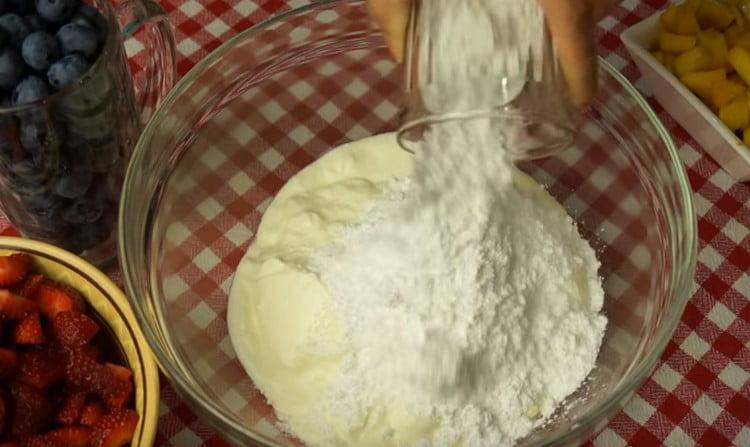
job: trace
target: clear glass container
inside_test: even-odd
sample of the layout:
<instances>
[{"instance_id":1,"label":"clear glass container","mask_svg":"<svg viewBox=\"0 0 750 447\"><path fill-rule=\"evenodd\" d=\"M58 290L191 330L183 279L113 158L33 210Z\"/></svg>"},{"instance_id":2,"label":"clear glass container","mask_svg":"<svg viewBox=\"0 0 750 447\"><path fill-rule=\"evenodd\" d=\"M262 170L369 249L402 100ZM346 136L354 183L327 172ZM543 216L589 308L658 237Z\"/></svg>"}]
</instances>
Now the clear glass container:
<instances>
[{"instance_id":1,"label":"clear glass container","mask_svg":"<svg viewBox=\"0 0 750 447\"><path fill-rule=\"evenodd\" d=\"M412 3L405 50L405 106L398 135L399 143L410 152L417 150L422 137L429 127L446 121L465 120L490 117L490 127L505 151L517 159L530 159L548 155L566 148L573 143L576 132L576 111L570 100L564 75L541 8L536 0L474 0L457 2L453 0L417 0Z\"/></svg>"},{"instance_id":2,"label":"clear glass container","mask_svg":"<svg viewBox=\"0 0 750 447\"><path fill-rule=\"evenodd\" d=\"M116 221L122 184L129 159L146 118L172 86L175 79L174 41L171 28L161 7L150 0L124 0L114 7L107 0L94 0L89 4L100 12L96 24L103 36L99 55L82 77L60 91L35 101L17 105L0 103L0 201L4 213L24 237L45 241L69 250L98 265L106 264L116 258ZM142 32L144 40L152 45L147 67L136 80L139 86L137 95L125 55L123 41L136 32Z\"/></svg>"},{"instance_id":3,"label":"clear glass container","mask_svg":"<svg viewBox=\"0 0 750 447\"><path fill-rule=\"evenodd\" d=\"M338 144L397 129L402 108L402 69L391 60L381 35L372 24L364 1L327 0L285 13L243 32L213 52L180 81L146 127L133 154L121 201L119 251L124 282L141 325L165 374L196 413L237 445L291 446L300 444L277 429L274 412L246 375L233 350L226 327L227 297L234 273L269 203L287 179ZM589 439L628 400L651 371L677 325L690 294L696 254L696 222L688 180L669 135L646 102L626 79L605 62L600 62L601 91L582 120L573 145L554 155L522 163L520 167L541 183L563 205L598 252L606 296L604 310L610 322L596 367L585 388L568 398L563 411L521 443L525 446L560 445Z\"/></svg>"}]
</instances>

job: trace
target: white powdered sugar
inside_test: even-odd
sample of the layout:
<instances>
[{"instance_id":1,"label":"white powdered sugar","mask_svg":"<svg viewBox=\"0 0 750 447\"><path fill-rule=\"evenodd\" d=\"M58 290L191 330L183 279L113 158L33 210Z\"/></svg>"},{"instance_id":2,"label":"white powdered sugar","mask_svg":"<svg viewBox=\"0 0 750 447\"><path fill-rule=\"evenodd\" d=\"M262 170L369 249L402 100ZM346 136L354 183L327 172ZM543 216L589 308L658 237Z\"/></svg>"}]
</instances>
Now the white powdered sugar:
<instances>
[{"instance_id":1,"label":"white powdered sugar","mask_svg":"<svg viewBox=\"0 0 750 447\"><path fill-rule=\"evenodd\" d=\"M497 121L481 118L443 123L428 130L414 159L412 176L394 180L382 198L373 204L360 223L344 229L334 242L315 251L308 268L323 282L343 323L348 351L323 396L308 413L312 425L320 426L328 438L319 445L342 446L340 432L355 433L364 425L393 426L388 418L413 419L419 446L452 447L511 446L545 421L568 395L577 390L594 367L607 321L600 313L604 297L595 254L564 210L540 186L513 166L498 138L505 131ZM474 64L469 59L483 56L461 50L472 42L482 42L482 36L450 40L457 35L449 33L447 38L434 38L447 62L463 61L448 68L433 60L431 70L444 74L438 89L423 88L425 103L461 104L461 98L483 98L493 95L497 86L466 83L464 70L480 70L482 78L491 79L509 64ZM452 26L478 33L489 31L468 5L490 4L501 0L435 0L424 3L457 11L443 11L445 19L461 20ZM377 445L403 445L405 437L392 428Z\"/></svg>"},{"instance_id":2,"label":"white powdered sugar","mask_svg":"<svg viewBox=\"0 0 750 447\"><path fill-rule=\"evenodd\" d=\"M356 423L375 409L400 405L417 415L439 420L437 431L423 445L451 447L462 440L469 446L510 446L550 416L561 401L579 387L594 366L607 320L599 314L604 294L597 273L599 264L591 247L580 237L573 222L552 198L504 158L489 138L486 120L441 125L426 136L425 149L416 155L412 179L395 180L387 194L370 209L362 223L347 229L336 242L315 254L311 269L317 272L344 319L353 354L347 357L325 401L319 403L323 413Z\"/></svg>"}]
</instances>

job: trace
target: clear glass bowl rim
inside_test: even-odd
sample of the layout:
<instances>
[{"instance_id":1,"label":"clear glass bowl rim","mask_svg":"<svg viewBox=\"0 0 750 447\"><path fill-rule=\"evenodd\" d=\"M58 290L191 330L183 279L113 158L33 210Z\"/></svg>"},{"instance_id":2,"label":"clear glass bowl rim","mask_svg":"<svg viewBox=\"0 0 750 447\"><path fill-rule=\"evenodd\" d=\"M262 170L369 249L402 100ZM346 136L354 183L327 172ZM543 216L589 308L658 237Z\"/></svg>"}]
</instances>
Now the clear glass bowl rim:
<instances>
[{"instance_id":1,"label":"clear glass bowl rim","mask_svg":"<svg viewBox=\"0 0 750 447\"><path fill-rule=\"evenodd\" d=\"M567 442L579 436L585 430L590 429L605 415L639 386L651 372L673 334L690 298L691 285L696 264L697 244L696 230L697 224L690 185L685 171L672 138L651 107L629 80L600 56L599 63L602 69L619 83L644 112L666 147L671 167L679 186L681 199L685 206L684 234L679 242L684 245L686 256L676 262L674 268L676 275L671 279L673 292L660 327L661 335L655 342L653 348L637 368L631 370L629 378L618 385L609 397L598 404L587 414L578 420L570 431L554 439L546 440L541 445L555 445ZM127 228L125 211L131 198L128 194L129 185L138 181L139 175L133 167L142 164L150 140L159 127L159 123L167 117L167 112L193 81L209 66L219 59L228 51L258 31L295 16L338 3L363 3L363 0L318 0L318 1L274 15L239 33L221 45L201 60L183 77L179 80L155 112L145 127L135 147L125 178L118 220L119 228ZM182 377L178 367L170 362L169 357L160 346L159 337L151 326L145 310L131 299L136 316L151 347L162 371L179 394L199 416L232 441L249 440L260 442L269 447L284 447L275 440L251 431L247 426L223 416L220 407L200 391L193 390L189 381ZM141 243L147 241L130 241L128 232L120 230L118 234L118 252L123 281L128 296L150 296L152 290L140 290L138 275L134 272L140 267L130 265L127 247L145 247Z\"/></svg>"}]
</instances>

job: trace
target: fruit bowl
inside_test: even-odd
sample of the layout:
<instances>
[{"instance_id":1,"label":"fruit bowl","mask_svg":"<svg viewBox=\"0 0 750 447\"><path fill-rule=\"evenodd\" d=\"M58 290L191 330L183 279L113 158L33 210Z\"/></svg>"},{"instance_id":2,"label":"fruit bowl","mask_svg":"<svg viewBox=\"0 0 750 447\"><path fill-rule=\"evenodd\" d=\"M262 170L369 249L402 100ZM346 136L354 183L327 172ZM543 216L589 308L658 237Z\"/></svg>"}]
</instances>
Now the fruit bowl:
<instances>
[{"instance_id":1,"label":"fruit bowl","mask_svg":"<svg viewBox=\"0 0 750 447\"><path fill-rule=\"evenodd\" d=\"M33 270L46 278L49 284L60 284L78 292L85 302L85 312L101 329L94 340L103 343L98 345L101 361L111 361L132 370L132 401L124 406L134 409L139 416L133 435L132 446L152 446L155 437L158 414L159 392L159 377L155 362L124 294L107 276L82 259L54 246L27 239L11 237L0 237L0 256L22 253L30 256ZM23 292L32 281L24 281L22 285L11 289L15 294L30 296L30 300L39 303L43 320L49 306L59 313L63 311L64 305L45 300L41 292ZM24 368L24 361L30 352L38 352L35 345L25 345L20 355L20 381L27 384L35 381L26 379L29 370ZM91 428L91 432L96 432L97 426L92 420L90 425L84 419L84 407L78 406L79 419L69 425L75 429ZM44 337L51 350L53 342L63 344L60 340L56 325L44 326ZM58 423L68 403L64 398L57 410L54 424ZM0 269L2 276L13 270L5 261ZM66 374L70 374L70 360L66 358ZM78 324L76 334L82 333L83 324ZM54 390L57 385L48 385L45 390ZM92 399L92 393L88 393L86 402ZM16 338L17 328L11 337ZM103 409L105 415L111 410ZM66 380L65 387L71 383ZM66 343L64 349L70 349ZM11 382L17 379L13 376Z\"/></svg>"},{"instance_id":2,"label":"fruit bowl","mask_svg":"<svg viewBox=\"0 0 750 447\"><path fill-rule=\"evenodd\" d=\"M227 299L234 273L275 193L298 171L339 144L398 129L401 105L402 70L390 57L380 33L373 27L364 1L327 0L285 13L243 32L212 53L183 78L151 119L138 142L126 177L120 212L119 252L124 281L138 319L163 371L195 412L237 445L300 446L280 429L274 411L247 376L237 358L227 331ZM561 203L597 252L606 295L604 309L609 325L595 370L584 387L566 401L562 410L520 445L560 445L589 439L625 403L653 368L676 327L690 293L696 253L696 225L690 188L672 140L652 110L629 82L605 62L600 63L601 92L583 118L577 139L571 149L521 165Z\"/></svg>"},{"instance_id":3,"label":"fruit bowl","mask_svg":"<svg viewBox=\"0 0 750 447\"><path fill-rule=\"evenodd\" d=\"M726 127L715 113L685 86L650 53L649 49L656 40L659 26L659 12L632 26L622 33L622 41L638 67L649 89L665 109L736 181L750 181L750 150L737 135Z\"/></svg>"}]
</instances>

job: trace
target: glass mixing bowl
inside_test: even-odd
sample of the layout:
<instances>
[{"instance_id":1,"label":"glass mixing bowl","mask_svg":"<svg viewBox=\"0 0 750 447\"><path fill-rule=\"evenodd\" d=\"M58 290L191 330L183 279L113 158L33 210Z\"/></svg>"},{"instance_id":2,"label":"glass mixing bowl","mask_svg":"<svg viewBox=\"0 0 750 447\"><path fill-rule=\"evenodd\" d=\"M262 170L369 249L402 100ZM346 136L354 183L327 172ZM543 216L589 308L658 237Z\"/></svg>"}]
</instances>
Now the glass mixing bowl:
<instances>
[{"instance_id":1,"label":"glass mixing bowl","mask_svg":"<svg viewBox=\"0 0 750 447\"><path fill-rule=\"evenodd\" d=\"M276 429L274 412L243 371L229 340L226 322L227 297L234 272L274 194L298 171L339 144L397 128L401 106L401 73L369 19L364 1L328 0L315 3L284 14L249 29L216 50L184 77L153 117L140 138L127 174L121 205L119 251L125 283L143 329L165 374L196 412L237 445L301 445ZM585 440L605 425L651 371L675 328L689 296L696 251L696 225L689 186L671 139L643 98L618 72L602 61L600 94L582 121L576 144L565 152L522 164L522 168L544 185L578 223L580 230L596 249L601 260L609 325L596 368L585 386L565 402L565 409L521 444L548 445Z\"/></svg>"}]
</instances>

